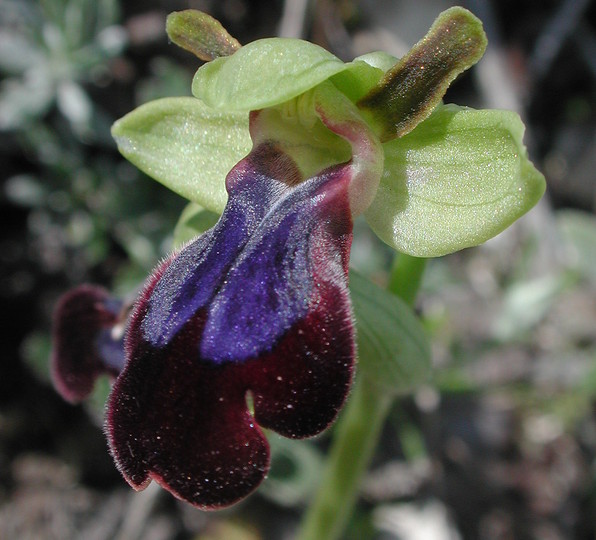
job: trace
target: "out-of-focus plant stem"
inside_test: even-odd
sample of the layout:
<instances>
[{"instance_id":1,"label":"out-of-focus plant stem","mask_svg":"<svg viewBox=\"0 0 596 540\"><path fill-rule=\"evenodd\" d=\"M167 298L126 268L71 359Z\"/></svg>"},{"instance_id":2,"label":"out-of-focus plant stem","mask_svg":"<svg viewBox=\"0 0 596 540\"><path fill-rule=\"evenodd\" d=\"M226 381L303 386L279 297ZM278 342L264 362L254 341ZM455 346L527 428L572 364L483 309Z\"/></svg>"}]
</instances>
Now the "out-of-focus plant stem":
<instances>
[{"instance_id":1,"label":"out-of-focus plant stem","mask_svg":"<svg viewBox=\"0 0 596 540\"><path fill-rule=\"evenodd\" d=\"M335 540L339 538L348 522L356 501L360 484L377 444L384 424L394 399L393 395L382 392L364 376L358 376L351 395L334 432L334 438L318 491L311 505L307 510L295 540ZM410 305L414 304L427 260L401 254L397 257L392 269L388 289Z\"/></svg>"}]
</instances>

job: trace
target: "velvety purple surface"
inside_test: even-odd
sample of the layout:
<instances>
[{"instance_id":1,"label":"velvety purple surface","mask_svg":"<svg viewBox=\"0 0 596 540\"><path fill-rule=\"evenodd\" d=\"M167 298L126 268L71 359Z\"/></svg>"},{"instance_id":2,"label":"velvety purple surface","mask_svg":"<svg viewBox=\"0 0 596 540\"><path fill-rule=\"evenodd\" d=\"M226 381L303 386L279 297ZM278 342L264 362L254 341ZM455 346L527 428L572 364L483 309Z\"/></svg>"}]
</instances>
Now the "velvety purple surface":
<instances>
[{"instance_id":1,"label":"velvety purple surface","mask_svg":"<svg viewBox=\"0 0 596 540\"><path fill-rule=\"evenodd\" d=\"M98 376L104 374L115 376L121 371L124 363L124 349L122 337L113 338L111 331L118 321L123 302L113 299L105 289L92 285L81 285L62 296L55 309L53 320L53 347L51 363L51 372L54 385L60 394L68 401L75 402L81 401L89 395Z\"/></svg>"},{"instance_id":2,"label":"velvety purple surface","mask_svg":"<svg viewBox=\"0 0 596 540\"><path fill-rule=\"evenodd\" d=\"M324 210L316 199L321 185L327 184L328 189L335 180L329 174L306 182L288 193L287 197L277 201L261 222L228 271L224 281L212 300L207 312L207 319L200 347L201 358L218 362L227 361L242 361L266 353L291 326L306 316L313 287L314 271L310 259L310 243L319 241L317 234L317 225Z\"/></svg>"},{"instance_id":3,"label":"velvety purple surface","mask_svg":"<svg viewBox=\"0 0 596 540\"><path fill-rule=\"evenodd\" d=\"M177 255L156 287L153 295L149 302L149 312L142 325L145 339L157 347L168 343L194 313L208 304L226 277L228 270L238 257L251 236L277 201L288 189L286 178L297 176L295 166L282 154L271 147L267 146L252 153L228 174L227 183L229 200L224 212L215 227L190 244ZM272 169L271 163L276 164L276 169Z\"/></svg>"},{"instance_id":4,"label":"velvety purple surface","mask_svg":"<svg viewBox=\"0 0 596 540\"><path fill-rule=\"evenodd\" d=\"M222 507L238 501L257 487L269 468L269 446L258 424L290 437L307 437L319 433L335 418L349 391L355 355L351 307L347 287L347 267L352 230L348 193L351 170L349 165L338 166L295 186L296 170L290 159L268 147L256 149L229 174L227 182L230 198L220 223L158 269L147 284L131 318L126 345L129 360L115 384L109 400L106 428L112 452L123 475L133 487L141 488L153 478L177 496L203 509ZM255 416L249 411L245 398L252 393Z\"/></svg>"}]
</instances>

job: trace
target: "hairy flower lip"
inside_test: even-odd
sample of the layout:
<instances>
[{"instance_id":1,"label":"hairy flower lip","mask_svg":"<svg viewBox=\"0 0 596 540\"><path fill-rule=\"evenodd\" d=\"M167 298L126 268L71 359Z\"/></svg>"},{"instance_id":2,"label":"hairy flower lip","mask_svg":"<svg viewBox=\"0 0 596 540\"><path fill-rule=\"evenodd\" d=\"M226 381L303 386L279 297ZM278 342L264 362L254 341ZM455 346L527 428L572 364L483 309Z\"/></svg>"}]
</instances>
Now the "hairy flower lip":
<instances>
[{"instance_id":1,"label":"hairy flower lip","mask_svg":"<svg viewBox=\"0 0 596 540\"><path fill-rule=\"evenodd\" d=\"M152 478L178 497L206 510L230 505L252 492L264 478L269 466L269 447L261 427L291 438L311 437L321 432L335 419L348 394L352 381L356 351L351 303L348 290L348 267L354 217L369 204L379 183L383 162L382 145L361 119L356 107L330 83L323 83L303 103L325 128L345 140L351 149L350 160L328 165L307 179L292 157L295 146L275 134L281 118L268 116L268 110L250 113L253 150L226 175L228 202L218 223L160 265L146 284L131 317L125 343L127 362L109 396L105 429L113 457L126 480L136 489L143 489ZM250 391L255 413L249 412L245 397Z\"/></svg>"},{"instance_id":2,"label":"hairy flower lip","mask_svg":"<svg viewBox=\"0 0 596 540\"><path fill-rule=\"evenodd\" d=\"M291 176L293 163L281 154L274 160L274 147L258 147L228 175L230 199L219 225L161 264L149 280L131 317L126 339L127 363L110 394L105 428L113 457L126 480L136 489L143 489L152 478L180 498L206 510L231 505L255 490L269 468L269 447L260 426L293 438L311 437L326 428L334 419L347 396L352 379L355 356L354 332L347 284L348 258L352 226L348 190L353 175L351 164L344 164L291 187L270 189L283 166ZM221 258L223 246L243 238L231 252L231 260ZM246 393L252 393L254 416L247 410ZM233 219L237 210L245 204L243 220ZM213 268L219 277L214 283Z\"/></svg>"}]
</instances>

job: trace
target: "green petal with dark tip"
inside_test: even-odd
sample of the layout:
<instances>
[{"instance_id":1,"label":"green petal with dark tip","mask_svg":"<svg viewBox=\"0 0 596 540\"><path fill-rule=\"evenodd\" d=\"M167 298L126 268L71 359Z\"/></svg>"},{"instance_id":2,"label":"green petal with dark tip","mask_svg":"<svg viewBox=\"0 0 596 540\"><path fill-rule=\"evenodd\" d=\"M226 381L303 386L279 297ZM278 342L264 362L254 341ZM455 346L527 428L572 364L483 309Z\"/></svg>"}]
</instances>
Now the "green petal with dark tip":
<instances>
[{"instance_id":1,"label":"green petal with dark tip","mask_svg":"<svg viewBox=\"0 0 596 540\"><path fill-rule=\"evenodd\" d=\"M358 105L371 123L377 126L380 139L384 142L404 135L409 132L421 121L425 119L440 102L450 83L462 72L477 62L483 55L487 42L480 20L463 8L455 7L445 11L438 17L425 37L420 41L392 68L388 71L376 87L359 101Z\"/></svg>"},{"instance_id":2,"label":"green petal with dark tip","mask_svg":"<svg viewBox=\"0 0 596 540\"><path fill-rule=\"evenodd\" d=\"M228 33L218 21L205 13L190 9L169 14L166 21L166 31L170 40L180 47L192 53L200 59L206 61L210 61L223 56L229 56L241 47L240 43Z\"/></svg>"}]
</instances>

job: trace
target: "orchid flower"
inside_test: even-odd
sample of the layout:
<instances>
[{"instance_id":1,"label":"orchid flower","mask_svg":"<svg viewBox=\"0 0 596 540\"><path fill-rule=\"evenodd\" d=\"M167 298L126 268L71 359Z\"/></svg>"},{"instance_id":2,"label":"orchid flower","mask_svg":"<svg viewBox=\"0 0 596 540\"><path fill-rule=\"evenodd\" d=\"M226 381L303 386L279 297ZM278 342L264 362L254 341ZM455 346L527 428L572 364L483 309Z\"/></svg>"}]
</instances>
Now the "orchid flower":
<instances>
[{"instance_id":1,"label":"orchid flower","mask_svg":"<svg viewBox=\"0 0 596 540\"><path fill-rule=\"evenodd\" d=\"M53 353L51 361L52 379L57 390L65 400L74 403L79 402L89 396L96 380L101 375L107 375L115 379L124 366L124 328L127 312L124 302L111 296L106 289L93 285L81 285L64 294L57 303L53 318Z\"/></svg>"},{"instance_id":2,"label":"orchid flower","mask_svg":"<svg viewBox=\"0 0 596 540\"><path fill-rule=\"evenodd\" d=\"M347 397L354 376L358 339L361 369L389 393L399 377L382 365L386 353L370 354L365 340L376 332L357 311L378 294L360 278L352 278L352 299L349 288L349 259L354 219L362 213L377 235L396 250L419 257L438 256L481 243L502 231L536 203L544 191L544 180L529 161L522 142L523 126L514 112L480 111L441 104L450 81L480 58L487 43L479 21L464 9L454 8L442 13L423 40L399 61L384 53L372 53L346 64L318 46L300 40L276 38L259 40L242 47L212 18L195 11L175 13L167 19L170 38L208 62L199 68L193 82L193 98L173 98L145 104L116 123L112 129L121 152L141 169L193 202L192 216L205 209L222 215L213 227L184 244L157 267L147 281L129 318L125 344L125 361L108 398L106 432L111 452L125 479L137 490L154 480L176 496L202 509L215 509L233 504L252 492L267 474L270 458L264 428L291 438L311 437L323 431L334 420ZM424 344L417 349L422 372L427 373L429 353ZM391 308L381 312L392 318Z\"/></svg>"}]
</instances>

